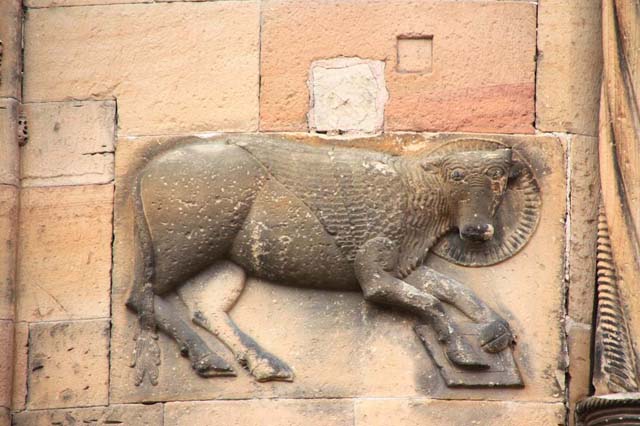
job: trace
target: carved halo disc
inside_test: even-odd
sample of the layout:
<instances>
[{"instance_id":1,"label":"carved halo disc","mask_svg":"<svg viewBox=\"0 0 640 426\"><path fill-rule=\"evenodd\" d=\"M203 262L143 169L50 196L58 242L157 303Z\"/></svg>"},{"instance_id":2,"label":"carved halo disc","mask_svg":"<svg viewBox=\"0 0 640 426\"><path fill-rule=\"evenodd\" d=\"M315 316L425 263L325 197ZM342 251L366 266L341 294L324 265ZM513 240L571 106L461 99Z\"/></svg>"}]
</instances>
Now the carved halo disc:
<instances>
[{"instance_id":1,"label":"carved halo disc","mask_svg":"<svg viewBox=\"0 0 640 426\"><path fill-rule=\"evenodd\" d=\"M435 254L458 265L473 267L487 266L496 264L511 257L520 251L526 244L536 229L539 220L541 204L540 189L530 164L514 149L512 158L524 166L518 177L510 180L502 201L496 212L494 224L495 230L493 239L485 242L468 241L461 238L457 229L451 231L439 240L433 249ZM499 142L481 139L460 139L448 143L430 152L434 155L440 155L452 152L483 150L492 150L509 147Z\"/></svg>"}]
</instances>

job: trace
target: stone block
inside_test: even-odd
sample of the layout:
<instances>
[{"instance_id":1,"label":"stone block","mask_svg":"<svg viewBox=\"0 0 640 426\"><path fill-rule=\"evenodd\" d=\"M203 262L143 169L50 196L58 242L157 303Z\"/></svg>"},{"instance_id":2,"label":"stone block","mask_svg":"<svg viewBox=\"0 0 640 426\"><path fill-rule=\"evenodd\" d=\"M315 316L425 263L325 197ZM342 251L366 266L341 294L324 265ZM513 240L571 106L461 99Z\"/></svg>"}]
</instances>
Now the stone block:
<instances>
[{"instance_id":1,"label":"stone block","mask_svg":"<svg viewBox=\"0 0 640 426\"><path fill-rule=\"evenodd\" d=\"M1 408L0 406L0 426L12 426L10 410L6 408Z\"/></svg>"},{"instance_id":2,"label":"stone block","mask_svg":"<svg viewBox=\"0 0 640 426\"><path fill-rule=\"evenodd\" d=\"M28 142L21 151L22 177L22 187L37 186L51 186L107 183L113 181L114 148L116 120L116 106L114 101L100 101L98 102L61 102L26 104L23 109L28 122L29 130Z\"/></svg>"},{"instance_id":3,"label":"stone block","mask_svg":"<svg viewBox=\"0 0 640 426\"><path fill-rule=\"evenodd\" d=\"M318 132L337 133L376 133L382 130L384 118L384 106L389 97L384 82L384 61L369 61L358 58L337 58L326 60L314 61L311 66L308 84L311 98L310 109L308 116L310 129Z\"/></svg>"},{"instance_id":4,"label":"stone block","mask_svg":"<svg viewBox=\"0 0 640 426\"><path fill-rule=\"evenodd\" d=\"M21 411L26 408L27 388L28 366L29 332L28 323L24 322L16 322L14 325L14 341L13 372L13 380L12 403L11 407L13 411Z\"/></svg>"},{"instance_id":5,"label":"stone block","mask_svg":"<svg viewBox=\"0 0 640 426\"><path fill-rule=\"evenodd\" d=\"M94 321L31 323L29 335L29 369L27 409L36 409L78 407L108 404L109 360L109 346L110 324L108 320L98 320Z\"/></svg>"},{"instance_id":6,"label":"stone block","mask_svg":"<svg viewBox=\"0 0 640 426\"><path fill-rule=\"evenodd\" d=\"M224 426L354 426L353 407L353 402L349 400L247 400L243 401L178 402L165 404L165 424L173 426L208 426L212 424L212 419L224 419Z\"/></svg>"},{"instance_id":7,"label":"stone block","mask_svg":"<svg viewBox=\"0 0 640 426\"><path fill-rule=\"evenodd\" d=\"M30 102L57 101L75 99L118 99L119 135L172 134L215 130L224 131L255 131L258 123L259 39L259 24L258 1L219 2L117 5L64 8L31 9L27 12L25 48L25 101Z\"/></svg>"},{"instance_id":8,"label":"stone block","mask_svg":"<svg viewBox=\"0 0 640 426\"><path fill-rule=\"evenodd\" d=\"M12 398L11 391L12 387L13 363L14 326L13 320L0 320L0 349L0 407L11 408L11 402Z\"/></svg>"},{"instance_id":9,"label":"stone block","mask_svg":"<svg viewBox=\"0 0 640 426\"><path fill-rule=\"evenodd\" d=\"M4 248L0 252L0 320L5 319L14 319L14 314L16 258L16 251L18 242L17 231L18 199L18 188L8 185L0 185L0 246Z\"/></svg>"},{"instance_id":10,"label":"stone block","mask_svg":"<svg viewBox=\"0 0 640 426\"><path fill-rule=\"evenodd\" d=\"M593 312L596 278L596 256L597 229L600 191L598 156L598 139L593 137L577 136L572 136L569 144L570 182L570 225L569 250L569 270L568 313L573 321L589 324L593 322Z\"/></svg>"},{"instance_id":11,"label":"stone block","mask_svg":"<svg viewBox=\"0 0 640 426\"><path fill-rule=\"evenodd\" d=\"M17 307L17 318L22 321L30 321L99 318L109 317L109 298L111 259L113 185L98 185L93 186L38 188L24 188L21 193L19 256L18 264Z\"/></svg>"},{"instance_id":12,"label":"stone block","mask_svg":"<svg viewBox=\"0 0 640 426\"><path fill-rule=\"evenodd\" d=\"M19 148L17 136L18 128L19 105L17 101L13 99L0 99L0 184L18 185L19 181Z\"/></svg>"},{"instance_id":13,"label":"stone block","mask_svg":"<svg viewBox=\"0 0 640 426\"><path fill-rule=\"evenodd\" d=\"M163 424L163 412L161 403L152 405L111 405L107 407L100 407L65 409L31 411L14 414L14 426L70 426L83 425L100 426L117 425L130 426L158 426Z\"/></svg>"},{"instance_id":14,"label":"stone block","mask_svg":"<svg viewBox=\"0 0 640 426\"><path fill-rule=\"evenodd\" d=\"M506 425L547 426L565 426L565 409L562 403L549 404L478 401L479 402L414 399L381 400L361 400L355 402L355 413L356 419L355 426L385 426L389 425L418 426L444 425L451 426L483 426Z\"/></svg>"},{"instance_id":15,"label":"stone block","mask_svg":"<svg viewBox=\"0 0 640 426\"><path fill-rule=\"evenodd\" d=\"M568 385L569 425L574 426L574 411L577 403L591 394L591 341L592 333L591 324L580 324L569 320L567 323L567 341L569 356L569 381Z\"/></svg>"},{"instance_id":16,"label":"stone block","mask_svg":"<svg viewBox=\"0 0 640 426\"><path fill-rule=\"evenodd\" d=\"M153 3L155 0L23 0L26 7L35 9L36 8L60 7L73 6L107 5L115 4L146 3Z\"/></svg>"},{"instance_id":17,"label":"stone block","mask_svg":"<svg viewBox=\"0 0 640 426\"><path fill-rule=\"evenodd\" d=\"M8 98L21 99L21 94L22 52L22 4L21 0L3 0L0 5L0 98Z\"/></svg>"},{"instance_id":18,"label":"stone block","mask_svg":"<svg viewBox=\"0 0 640 426\"><path fill-rule=\"evenodd\" d=\"M598 118L602 64L601 13L601 2L589 0L566 1L562 0L539 0L538 27L537 93L536 100L536 127L543 131L569 132L590 135L597 135Z\"/></svg>"},{"instance_id":19,"label":"stone block","mask_svg":"<svg viewBox=\"0 0 640 426\"><path fill-rule=\"evenodd\" d=\"M191 368L190 361L180 355L177 345L161 332L159 342L162 353L159 384L134 386L134 371L130 366L137 324L136 315L123 306L131 288L133 266L131 184L134 172L148 158L150 150L171 142L168 138L123 138L118 141L116 153L116 179L114 260L112 308L114 324L111 351L111 401L122 402L265 398L431 397L441 399L505 399L521 401L562 402L565 390L566 355L563 350L564 290L563 286L566 198L565 150L561 140L550 136L508 136L482 135L511 145L530 161L541 186L542 204L539 225L531 240L516 256L491 267L469 268L455 266L433 255L427 260L430 265L468 285L511 323L517 337L514 355L525 385L523 389L451 389L446 387L438 371L413 330L416 318L398 311L376 307L365 302L359 292L346 293L294 288L252 279L230 314L241 328L292 367L295 377L292 383L256 383L246 371L239 367L228 350L211 335L195 325L194 329L211 348L236 368L237 377L200 378ZM428 135L388 134L377 138L331 141L310 137L298 137L307 142L371 147L390 152L404 151L410 154L467 135L453 134ZM210 283L199 296L203 307L220 302L216 284ZM166 295L184 320L190 325L190 314L178 296Z\"/></svg>"},{"instance_id":20,"label":"stone block","mask_svg":"<svg viewBox=\"0 0 640 426\"><path fill-rule=\"evenodd\" d=\"M343 56L385 61L385 79L389 97L385 110L384 130L459 131L513 133L533 133L534 114L536 19L536 5L524 2L498 2L415 0L343 2L335 0L316 2L297 0L268 0L263 2L262 10L260 128L265 131L307 131L307 113L310 107L310 96L307 84L309 69L313 61ZM430 38L434 54L431 73L408 73L398 66L398 41L409 37ZM400 54L407 58L405 49L401 42Z\"/></svg>"}]
</instances>

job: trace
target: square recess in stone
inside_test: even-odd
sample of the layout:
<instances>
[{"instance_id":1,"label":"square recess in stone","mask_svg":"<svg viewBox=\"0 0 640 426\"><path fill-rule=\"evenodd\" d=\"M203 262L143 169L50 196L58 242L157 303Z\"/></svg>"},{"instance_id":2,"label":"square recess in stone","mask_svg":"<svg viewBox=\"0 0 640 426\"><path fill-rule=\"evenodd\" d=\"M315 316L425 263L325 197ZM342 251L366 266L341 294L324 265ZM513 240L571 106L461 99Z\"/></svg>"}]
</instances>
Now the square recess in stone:
<instances>
[{"instance_id":1,"label":"square recess in stone","mask_svg":"<svg viewBox=\"0 0 640 426\"><path fill-rule=\"evenodd\" d=\"M399 36L397 39L397 69L399 72L418 73L430 73L433 69L433 36Z\"/></svg>"}]
</instances>

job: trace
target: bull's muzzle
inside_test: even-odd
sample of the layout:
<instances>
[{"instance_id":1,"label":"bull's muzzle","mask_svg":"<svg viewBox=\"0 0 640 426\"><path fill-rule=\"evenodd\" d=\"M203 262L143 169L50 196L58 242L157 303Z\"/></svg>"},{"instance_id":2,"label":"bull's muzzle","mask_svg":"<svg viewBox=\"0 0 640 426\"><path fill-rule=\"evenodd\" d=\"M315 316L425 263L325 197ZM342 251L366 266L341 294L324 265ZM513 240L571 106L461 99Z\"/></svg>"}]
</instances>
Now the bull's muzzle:
<instances>
[{"instance_id":1,"label":"bull's muzzle","mask_svg":"<svg viewBox=\"0 0 640 426\"><path fill-rule=\"evenodd\" d=\"M479 241L487 241L492 239L494 235L494 225L486 223L480 224L472 224L464 225L460 230L460 237L466 240Z\"/></svg>"}]
</instances>

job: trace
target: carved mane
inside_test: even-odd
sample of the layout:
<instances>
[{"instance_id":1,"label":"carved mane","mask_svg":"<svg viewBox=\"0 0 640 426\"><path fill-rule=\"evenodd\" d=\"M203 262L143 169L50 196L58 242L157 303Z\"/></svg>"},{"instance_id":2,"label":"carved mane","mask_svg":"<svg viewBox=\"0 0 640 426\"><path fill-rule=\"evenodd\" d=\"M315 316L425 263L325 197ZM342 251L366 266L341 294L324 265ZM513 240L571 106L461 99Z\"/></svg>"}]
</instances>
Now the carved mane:
<instances>
[{"instance_id":1,"label":"carved mane","mask_svg":"<svg viewBox=\"0 0 640 426\"><path fill-rule=\"evenodd\" d=\"M400 278L404 278L423 263L430 249L437 241L443 235L451 228L450 214L447 201L443 189L443 183L441 177L431 173L426 173L416 160L399 160L396 166L400 171L407 196L406 200L403 238L400 244L396 273Z\"/></svg>"}]
</instances>

